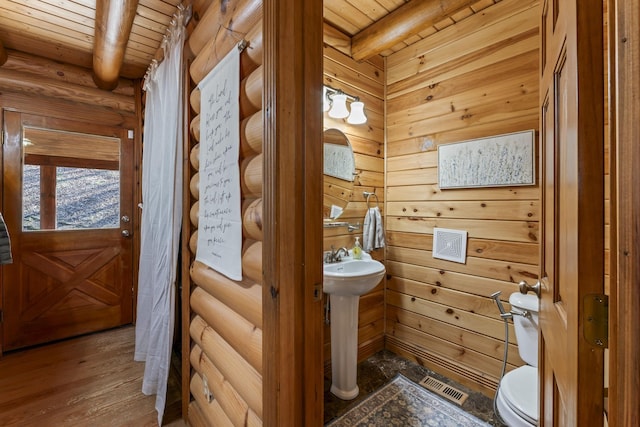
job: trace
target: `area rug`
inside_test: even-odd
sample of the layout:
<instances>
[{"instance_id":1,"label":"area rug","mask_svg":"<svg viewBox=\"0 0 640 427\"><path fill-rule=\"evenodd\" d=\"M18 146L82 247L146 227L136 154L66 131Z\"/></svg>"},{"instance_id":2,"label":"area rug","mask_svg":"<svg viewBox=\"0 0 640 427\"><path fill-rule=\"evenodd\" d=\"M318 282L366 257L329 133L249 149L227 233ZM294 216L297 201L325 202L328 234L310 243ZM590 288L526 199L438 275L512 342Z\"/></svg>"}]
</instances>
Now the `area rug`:
<instances>
[{"instance_id":1,"label":"area rug","mask_svg":"<svg viewBox=\"0 0 640 427\"><path fill-rule=\"evenodd\" d=\"M460 408L419 386L398 373L392 381L375 392L339 418L329 423L326 427L363 426L369 427L406 426L422 427L427 426L450 427L474 427L478 426L487 427L488 424L465 412Z\"/></svg>"}]
</instances>

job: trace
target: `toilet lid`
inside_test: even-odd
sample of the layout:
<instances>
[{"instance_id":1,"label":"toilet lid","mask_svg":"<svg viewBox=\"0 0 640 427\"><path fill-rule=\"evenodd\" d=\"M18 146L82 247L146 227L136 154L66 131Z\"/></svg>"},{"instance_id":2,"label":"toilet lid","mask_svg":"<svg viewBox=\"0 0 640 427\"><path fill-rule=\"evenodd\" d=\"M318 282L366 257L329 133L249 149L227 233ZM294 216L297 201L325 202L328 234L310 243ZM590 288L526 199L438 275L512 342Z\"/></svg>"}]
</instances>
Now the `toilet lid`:
<instances>
[{"instance_id":1,"label":"toilet lid","mask_svg":"<svg viewBox=\"0 0 640 427\"><path fill-rule=\"evenodd\" d=\"M500 384L500 390L504 397L507 404L520 416L532 424L536 424L538 420L538 373L536 368L526 365L507 373L504 377Z\"/></svg>"}]
</instances>

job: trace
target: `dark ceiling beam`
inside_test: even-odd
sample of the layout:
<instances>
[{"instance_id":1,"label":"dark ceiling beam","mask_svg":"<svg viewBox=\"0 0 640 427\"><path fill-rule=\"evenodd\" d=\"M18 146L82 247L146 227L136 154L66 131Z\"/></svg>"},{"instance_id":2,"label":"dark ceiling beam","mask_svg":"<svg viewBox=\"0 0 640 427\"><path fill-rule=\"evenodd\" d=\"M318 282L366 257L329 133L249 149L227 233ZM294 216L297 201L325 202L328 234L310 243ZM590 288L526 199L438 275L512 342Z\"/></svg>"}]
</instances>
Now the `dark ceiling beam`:
<instances>
[{"instance_id":1,"label":"dark ceiling beam","mask_svg":"<svg viewBox=\"0 0 640 427\"><path fill-rule=\"evenodd\" d=\"M412 0L398 8L388 15L358 33L352 37L352 57L358 61L367 59L386 50L448 17L471 5L475 1L465 0L451 0L447 1L437 0Z\"/></svg>"},{"instance_id":2,"label":"dark ceiling beam","mask_svg":"<svg viewBox=\"0 0 640 427\"><path fill-rule=\"evenodd\" d=\"M106 90L113 90L117 86L126 48L130 35L138 4L138 0L101 0L96 2L96 15L93 60L93 75L94 81L99 88Z\"/></svg>"}]
</instances>

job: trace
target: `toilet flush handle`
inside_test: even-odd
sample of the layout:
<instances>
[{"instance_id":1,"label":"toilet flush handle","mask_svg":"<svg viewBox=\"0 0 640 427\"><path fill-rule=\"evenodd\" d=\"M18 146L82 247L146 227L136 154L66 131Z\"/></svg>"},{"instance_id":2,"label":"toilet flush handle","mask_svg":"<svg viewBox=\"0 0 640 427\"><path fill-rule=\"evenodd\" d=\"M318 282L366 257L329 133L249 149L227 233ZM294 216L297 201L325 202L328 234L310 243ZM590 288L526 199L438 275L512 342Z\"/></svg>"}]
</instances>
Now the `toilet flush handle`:
<instances>
[{"instance_id":1,"label":"toilet flush handle","mask_svg":"<svg viewBox=\"0 0 640 427\"><path fill-rule=\"evenodd\" d=\"M532 286L527 283L527 282L523 280L519 284L519 290L522 294L526 294L530 291L532 291L536 294L538 298L541 298L541 285L540 281L536 282L536 284Z\"/></svg>"}]
</instances>

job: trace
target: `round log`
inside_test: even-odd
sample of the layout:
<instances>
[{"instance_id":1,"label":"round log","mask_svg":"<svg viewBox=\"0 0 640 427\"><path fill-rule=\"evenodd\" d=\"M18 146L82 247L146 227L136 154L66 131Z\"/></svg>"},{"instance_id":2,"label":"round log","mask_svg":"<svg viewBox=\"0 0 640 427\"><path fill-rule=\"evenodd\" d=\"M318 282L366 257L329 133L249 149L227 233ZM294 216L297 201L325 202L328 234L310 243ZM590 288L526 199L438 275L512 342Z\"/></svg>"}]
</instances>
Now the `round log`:
<instances>
[{"instance_id":1,"label":"round log","mask_svg":"<svg viewBox=\"0 0 640 427\"><path fill-rule=\"evenodd\" d=\"M261 65L240 83L240 114L243 118L253 114L260 110L262 107L263 81L263 68Z\"/></svg>"},{"instance_id":2,"label":"round log","mask_svg":"<svg viewBox=\"0 0 640 427\"><path fill-rule=\"evenodd\" d=\"M474 1L468 0L449 0L445 2L439 1L416 1L406 2L400 7L352 37L352 57L358 62L376 55L406 39L408 35L416 34L471 5Z\"/></svg>"},{"instance_id":3,"label":"round log","mask_svg":"<svg viewBox=\"0 0 640 427\"><path fill-rule=\"evenodd\" d=\"M244 158L257 154L262 153L263 131L263 114L261 110L242 120L240 125L241 145L241 156Z\"/></svg>"},{"instance_id":4,"label":"round log","mask_svg":"<svg viewBox=\"0 0 640 427\"><path fill-rule=\"evenodd\" d=\"M196 201L192 206L190 210L190 219L193 226L197 228L199 223L199 201Z\"/></svg>"},{"instance_id":5,"label":"round log","mask_svg":"<svg viewBox=\"0 0 640 427\"><path fill-rule=\"evenodd\" d=\"M190 130L192 135L196 141L199 141L200 135L200 116L198 115L192 119L190 126Z\"/></svg>"},{"instance_id":6,"label":"round log","mask_svg":"<svg viewBox=\"0 0 640 427\"><path fill-rule=\"evenodd\" d=\"M37 75L18 70L10 69L3 67L0 71L0 91L7 91L21 93L39 98L43 96L70 101L79 104L88 104L94 106L107 107L114 110L130 113L135 113L135 98L128 96L109 92L96 88L79 86L73 83Z\"/></svg>"},{"instance_id":7,"label":"round log","mask_svg":"<svg viewBox=\"0 0 640 427\"><path fill-rule=\"evenodd\" d=\"M241 72L241 76L249 76L256 68L262 64L263 45L262 42L262 23L260 22L246 35L249 42L248 46L243 51L240 57ZM201 106L200 90L196 87L191 93L190 98L190 105L194 112L199 113Z\"/></svg>"},{"instance_id":8,"label":"round log","mask_svg":"<svg viewBox=\"0 0 640 427\"><path fill-rule=\"evenodd\" d=\"M263 157L262 153L257 155L243 160L241 166L241 174L243 178L241 181L241 186L243 193L243 197L252 198L259 197L262 195L263 179Z\"/></svg>"},{"instance_id":9,"label":"round log","mask_svg":"<svg viewBox=\"0 0 640 427\"><path fill-rule=\"evenodd\" d=\"M95 15L95 33L93 51L93 61L94 81L99 88L111 91L117 86L121 68L124 60L125 51L130 35L138 4L138 0L105 0L96 2Z\"/></svg>"},{"instance_id":10,"label":"round log","mask_svg":"<svg viewBox=\"0 0 640 427\"><path fill-rule=\"evenodd\" d=\"M243 230L246 237L256 240L263 241L263 225L262 220L263 204L262 197L248 202L243 207Z\"/></svg>"},{"instance_id":11,"label":"round log","mask_svg":"<svg viewBox=\"0 0 640 427\"><path fill-rule=\"evenodd\" d=\"M201 93L198 87L194 88L196 89L193 89L190 95L190 104L192 109L195 113L199 114L200 110L200 107Z\"/></svg>"},{"instance_id":12,"label":"round log","mask_svg":"<svg viewBox=\"0 0 640 427\"><path fill-rule=\"evenodd\" d=\"M262 371L262 330L256 327L230 308L209 294L200 287L196 287L193 291L190 298L190 303L193 311L201 317L210 325L215 329L218 334L260 374Z\"/></svg>"},{"instance_id":13,"label":"round log","mask_svg":"<svg viewBox=\"0 0 640 427\"><path fill-rule=\"evenodd\" d=\"M194 17L193 21L199 23L202 18L211 4L215 1L219 3L219 0L193 0L192 5Z\"/></svg>"},{"instance_id":14,"label":"round log","mask_svg":"<svg viewBox=\"0 0 640 427\"><path fill-rule=\"evenodd\" d=\"M198 170L199 168L199 162L200 146L198 142L191 150L190 157L190 162L194 169Z\"/></svg>"},{"instance_id":15,"label":"round log","mask_svg":"<svg viewBox=\"0 0 640 427\"><path fill-rule=\"evenodd\" d=\"M263 64L263 40L262 21L260 20L251 30L247 35L245 39L249 41L248 45L242 53L240 58L241 74L243 76L247 76L259 66Z\"/></svg>"},{"instance_id":16,"label":"round log","mask_svg":"<svg viewBox=\"0 0 640 427\"><path fill-rule=\"evenodd\" d=\"M190 327L190 335L220 372L248 405L252 409L259 415L262 416L262 378L250 364L237 353L233 349L230 345L223 340L221 336L200 317L196 315L191 322Z\"/></svg>"},{"instance_id":17,"label":"round log","mask_svg":"<svg viewBox=\"0 0 640 427\"><path fill-rule=\"evenodd\" d=\"M260 416L250 408L249 409L246 422L246 427L261 427L263 426L263 422Z\"/></svg>"},{"instance_id":18,"label":"round log","mask_svg":"<svg viewBox=\"0 0 640 427\"><path fill-rule=\"evenodd\" d=\"M262 242L249 239L245 240L242 255L242 263L243 273L246 277L259 283L262 283Z\"/></svg>"},{"instance_id":19,"label":"round log","mask_svg":"<svg viewBox=\"0 0 640 427\"><path fill-rule=\"evenodd\" d=\"M190 427L209 427L214 421L206 418L203 411L196 400L192 400L189 404L188 409L188 418ZM193 393L199 390L203 388L199 387L194 388L193 378L199 377L195 372L190 383L190 389Z\"/></svg>"},{"instance_id":20,"label":"round log","mask_svg":"<svg viewBox=\"0 0 640 427\"><path fill-rule=\"evenodd\" d=\"M197 85L227 54L231 49L235 48L242 36L247 34L262 19L262 0L235 0L232 5L228 5L226 16L232 18L226 21L212 8L216 6L214 2L189 38L187 45L195 57L190 68L191 77Z\"/></svg>"},{"instance_id":21,"label":"round log","mask_svg":"<svg viewBox=\"0 0 640 427\"><path fill-rule=\"evenodd\" d=\"M191 252L195 257L197 250L198 230L196 229L191 236L189 242L189 247Z\"/></svg>"},{"instance_id":22,"label":"round log","mask_svg":"<svg viewBox=\"0 0 640 427\"><path fill-rule=\"evenodd\" d=\"M197 200L199 199L199 173L195 173L191 179L190 184L190 190L193 197Z\"/></svg>"},{"instance_id":23,"label":"round log","mask_svg":"<svg viewBox=\"0 0 640 427\"><path fill-rule=\"evenodd\" d=\"M247 415L248 405L239 395L206 355L198 345L194 345L190 355L191 366L202 376L206 376L209 388L216 400L229 418L234 426L240 426L245 424L245 419ZM210 420L215 422L217 420Z\"/></svg>"},{"instance_id":24,"label":"round log","mask_svg":"<svg viewBox=\"0 0 640 427\"><path fill-rule=\"evenodd\" d=\"M234 281L221 274L198 261L193 261L190 272L193 282L204 289L210 294L232 309L257 327L262 329L262 288L260 284L245 278L241 281Z\"/></svg>"},{"instance_id":25,"label":"round log","mask_svg":"<svg viewBox=\"0 0 640 427\"><path fill-rule=\"evenodd\" d=\"M207 421L207 425L212 425L228 427L233 427L233 424L216 399L208 400L204 393L204 383L201 377L197 372L192 377L190 383L190 390L195 399L195 401L198 405Z\"/></svg>"},{"instance_id":26,"label":"round log","mask_svg":"<svg viewBox=\"0 0 640 427\"><path fill-rule=\"evenodd\" d=\"M98 89L92 77L85 68L69 64L62 63L44 58L13 50L10 50L7 62L3 65L5 69L10 69L24 73L28 73L43 78L51 79L63 83L68 83ZM134 80L129 79L120 78L117 87L110 93L124 95L131 98L135 96ZM99 91L105 96L110 96L104 91ZM0 63L2 54L0 52ZM147 94L143 90L143 95Z\"/></svg>"}]
</instances>

